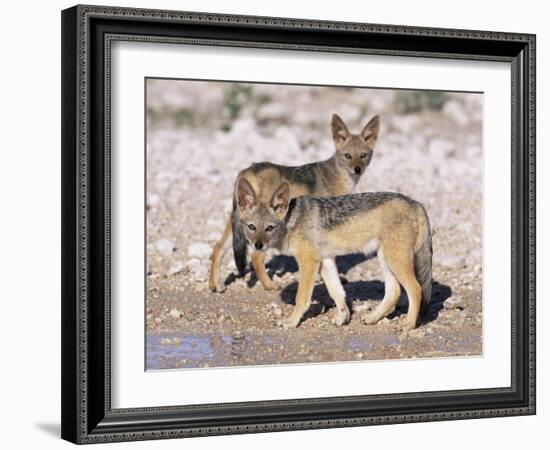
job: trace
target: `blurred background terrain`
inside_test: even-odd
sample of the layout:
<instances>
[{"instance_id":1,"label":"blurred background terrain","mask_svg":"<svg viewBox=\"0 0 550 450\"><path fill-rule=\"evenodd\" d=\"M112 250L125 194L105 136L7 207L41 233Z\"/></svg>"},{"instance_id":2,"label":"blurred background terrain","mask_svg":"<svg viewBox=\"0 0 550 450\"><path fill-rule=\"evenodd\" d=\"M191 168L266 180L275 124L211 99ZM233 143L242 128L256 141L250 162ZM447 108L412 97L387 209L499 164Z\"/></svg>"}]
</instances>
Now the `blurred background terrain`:
<instances>
[{"instance_id":1,"label":"blurred background terrain","mask_svg":"<svg viewBox=\"0 0 550 450\"><path fill-rule=\"evenodd\" d=\"M336 87L322 87L148 79L147 88L147 365L149 369L262 364L481 355L482 342L482 94ZM328 323L332 304L322 283L316 285L309 317L297 330L285 331L276 328L277 319L290 313L297 286L296 266L291 257L274 256L267 269L284 288L277 292L265 292L250 273L245 279L235 279L232 253L228 253L222 267L228 286L223 294L210 293L206 283L212 246L220 237L231 207L233 183L238 172L253 162L266 161L288 165L298 165L328 158L335 152L330 133L330 116L336 111L353 131L358 132L375 113L381 116L381 130L372 160L356 191L400 191L425 205L433 228L434 266L434 291L429 323L407 334L397 331L407 306L405 295L397 312L374 327L363 325L357 318L383 297L383 280L376 260L354 255L337 259L348 298L355 312L349 325L338 329Z\"/></svg>"}]
</instances>

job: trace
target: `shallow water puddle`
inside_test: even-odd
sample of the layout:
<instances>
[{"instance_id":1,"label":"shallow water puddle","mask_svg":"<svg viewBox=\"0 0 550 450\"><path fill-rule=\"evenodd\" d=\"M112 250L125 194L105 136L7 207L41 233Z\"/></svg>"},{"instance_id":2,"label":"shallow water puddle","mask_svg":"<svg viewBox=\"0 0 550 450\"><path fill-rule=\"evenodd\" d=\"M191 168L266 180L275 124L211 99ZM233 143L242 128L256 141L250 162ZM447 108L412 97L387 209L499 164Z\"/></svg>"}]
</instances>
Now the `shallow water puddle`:
<instances>
[{"instance_id":1,"label":"shallow water puddle","mask_svg":"<svg viewBox=\"0 0 550 450\"><path fill-rule=\"evenodd\" d=\"M173 333L147 334L147 347L146 354L148 370L172 368L185 368L208 367L235 365L246 350L248 341L243 335L230 336L213 334L209 335L188 335Z\"/></svg>"},{"instance_id":2,"label":"shallow water puddle","mask_svg":"<svg viewBox=\"0 0 550 450\"><path fill-rule=\"evenodd\" d=\"M285 337L271 334L249 336L244 334L232 335L209 334L195 335L190 335L178 333L149 333L147 337L147 349L146 354L148 370L183 368L219 367L292 363L324 362L354 360L353 354L360 352L367 355L374 349L375 343L366 336L343 339L328 346L320 344L317 339L305 340L297 347L287 344ZM395 345L391 338L384 344L390 346Z\"/></svg>"}]
</instances>

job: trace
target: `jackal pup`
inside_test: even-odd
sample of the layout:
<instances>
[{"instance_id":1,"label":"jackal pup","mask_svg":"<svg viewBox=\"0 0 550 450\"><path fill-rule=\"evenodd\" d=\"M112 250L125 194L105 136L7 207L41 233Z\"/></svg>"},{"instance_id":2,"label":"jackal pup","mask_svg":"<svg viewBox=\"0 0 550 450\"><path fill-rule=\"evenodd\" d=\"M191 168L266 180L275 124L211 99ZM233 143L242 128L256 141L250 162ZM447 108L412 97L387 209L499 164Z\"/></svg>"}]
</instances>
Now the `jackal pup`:
<instances>
[{"instance_id":1,"label":"jackal pup","mask_svg":"<svg viewBox=\"0 0 550 450\"><path fill-rule=\"evenodd\" d=\"M425 311L430 301L432 286L432 250L430 225L426 211L421 204L401 194L388 192L353 194L335 197L299 197L291 199L289 184L285 180L276 191L271 202L272 207L260 211L257 207L257 199L254 191L246 179L240 179L236 189L239 206L241 210L240 219L247 241L252 245L275 248L296 258L299 266L299 284L293 313L280 324L286 329L297 327L309 307L316 273L321 266L321 275L329 293L336 305L336 314L332 321L335 325L340 326L349 322L350 314L335 263L335 257L339 255L362 252L367 254L376 252L385 278L385 296L375 310L363 318L364 323L373 324L380 320L394 309L403 286L410 301L404 329L416 328L420 311Z\"/></svg>"},{"instance_id":2,"label":"jackal pup","mask_svg":"<svg viewBox=\"0 0 550 450\"><path fill-rule=\"evenodd\" d=\"M271 208L271 201L276 190L284 180L288 181L291 198L305 195L332 196L346 194L353 192L361 176L370 162L379 131L379 117L375 116L366 125L359 134L351 134L344 122L337 114L333 114L331 124L332 135L336 150L332 157L327 160L299 166L283 166L266 162L254 164L238 174L235 186L243 179L254 189L256 201L255 208L258 212ZM247 243L240 222L241 209L238 203L238 199L234 197L232 213L221 238L214 247L209 276L209 286L212 291L222 292L226 289L220 277L220 267L226 241L232 233L235 263L240 275L244 275L247 263ZM275 289L279 287L270 279L265 270L265 249L261 239L256 238L251 248L252 254L252 264L258 278L265 289ZM257 229L257 237L272 231Z\"/></svg>"}]
</instances>

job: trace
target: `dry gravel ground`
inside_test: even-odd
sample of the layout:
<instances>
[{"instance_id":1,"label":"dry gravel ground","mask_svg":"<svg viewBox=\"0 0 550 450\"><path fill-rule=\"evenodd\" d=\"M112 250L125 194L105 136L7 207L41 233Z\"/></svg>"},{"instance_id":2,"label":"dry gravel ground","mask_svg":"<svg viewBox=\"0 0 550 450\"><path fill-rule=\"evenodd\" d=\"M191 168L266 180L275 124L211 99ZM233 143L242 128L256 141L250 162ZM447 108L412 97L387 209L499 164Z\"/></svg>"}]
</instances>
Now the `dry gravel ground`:
<instances>
[{"instance_id":1,"label":"dry gravel ground","mask_svg":"<svg viewBox=\"0 0 550 450\"><path fill-rule=\"evenodd\" d=\"M147 369L211 367L246 365L481 355L482 346L482 94L446 94L368 89L316 88L301 86L247 85L182 81L149 80L147 88ZM266 160L283 164L296 165L327 158L334 152L328 125L332 112L338 112L355 132L374 114L381 115L381 132L371 164L359 184L357 191L399 191L425 204L433 229L433 261L434 289L428 322L408 333L399 332L408 305L403 293L397 311L376 325L363 325L358 318L383 297L384 286L376 258L366 259L360 254L338 258L338 266L353 313L350 324L338 329L329 323L333 305L322 282L316 284L313 304L304 322L295 330L284 331L276 326L278 319L290 313L298 285L295 259L275 254L268 264L269 273L284 287L279 291L264 291L251 273L237 280L230 251L222 264L228 290L221 294L210 293L206 284L211 247L220 237L230 209L233 184L237 172L253 162Z\"/></svg>"}]
</instances>

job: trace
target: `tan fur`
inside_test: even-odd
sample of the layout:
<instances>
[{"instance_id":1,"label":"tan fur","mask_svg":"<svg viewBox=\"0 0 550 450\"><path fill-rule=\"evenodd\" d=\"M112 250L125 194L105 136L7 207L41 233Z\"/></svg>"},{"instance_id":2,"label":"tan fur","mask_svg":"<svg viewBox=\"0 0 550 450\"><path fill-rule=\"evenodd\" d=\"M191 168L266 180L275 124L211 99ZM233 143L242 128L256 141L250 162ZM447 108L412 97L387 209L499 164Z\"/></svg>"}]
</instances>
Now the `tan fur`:
<instances>
[{"instance_id":1,"label":"tan fur","mask_svg":"<svg viewBox=\"0 0 550 450\"><path fill-rule=\"evenodd\" d=\"M232 221L228 220L221 238L215 245L213 251L211 258L211 267L219 267L224 254L224 248L225 244L230 236L232 232L231 226L231 222ZM211 289L221 293L225 290L225 286L217 276L216 278L216 272L211 269L209 273L209 278L208 282Z\"/></svg>"},{"instance_id":2,"label":"tan fur","mask_svg":"<svg viewBox=\"0 0 550 450\"><path fill-rule=\"evenodd\" d=\"M328 229L320 226L314 210L308 211L307 217L300 217L295 226L290 228L284 251L295 256L298 262L300 276L296 307L289 318L280 323L285 328L292 328L297 326L310 303L310 297L313 287L312 268L316 268L321 260L325 261L339 255L365 251L375 242L378 252L378 256L385 278L385 297L374 311L363 319L364 323L372 324L380 320L395 308L400 292L400 286L404 287L409 300L409 308L404 329L416 328L422 297L422 289L415 275L414 257L429 226L422 209L418 205L397 197L363 213L358 213L341 225ZM339 280L330 274L322 271L323 279L331 296L339 308L340 320L334 322L340 325L350 320L342 306L342 287Z\"/></svg>"},{"instance_id":3,"label":"tan fur","mask_svg":"<svg viewBox=\"0 0 550 450\"><path fill-rule=\"evenodd\" d=\"M257 276L263 287L267 290L274 290L278 289L278 285L274 281L270 279L265 269L265 259L266 253L263 251L257 251L252 253L251 259L252 265L255 271Z\"/></svg>"},{"instance_id":4,"label":"tan fur","mask_svg":"<svg viewBox=\"0 0 550 450\"><path fill-rule=\"evenodd\" d=\"M297 327L301 319L310 306L312 292L316 274L319 268L320 260L318 252L306 241L302 241L298 239L294 244L296 251L295 255L298 262L299 270L299 284L295 302L295 307L289 318L285 320L285 328L292 328Z\"/></svg>"}]
</instances>

